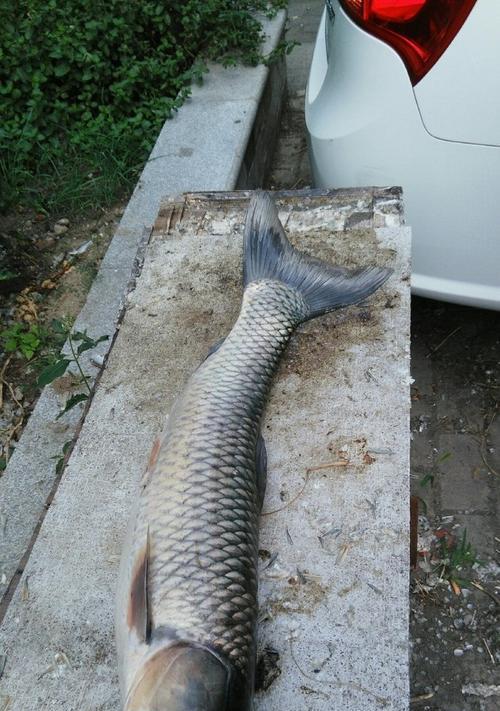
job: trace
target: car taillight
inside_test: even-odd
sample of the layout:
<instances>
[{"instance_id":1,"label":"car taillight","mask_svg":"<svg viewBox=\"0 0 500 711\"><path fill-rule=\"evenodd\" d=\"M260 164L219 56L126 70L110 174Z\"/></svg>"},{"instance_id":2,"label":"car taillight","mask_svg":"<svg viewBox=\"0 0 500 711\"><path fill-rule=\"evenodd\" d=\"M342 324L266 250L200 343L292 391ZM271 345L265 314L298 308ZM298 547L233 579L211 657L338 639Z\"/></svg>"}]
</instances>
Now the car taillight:
<instances>
[{"instance_id":1,"label":"car taillight","mask_svg":"<svg viewBox=\"0 0 500 711\"><path fill-rule=\"evenodd\" d=\"M338 0L346 12L361 28L385 42L395 49L406 64L412 83L416 84L429 70L444 52L464 23L476 0Z\"/></svg>"}]
</instances>

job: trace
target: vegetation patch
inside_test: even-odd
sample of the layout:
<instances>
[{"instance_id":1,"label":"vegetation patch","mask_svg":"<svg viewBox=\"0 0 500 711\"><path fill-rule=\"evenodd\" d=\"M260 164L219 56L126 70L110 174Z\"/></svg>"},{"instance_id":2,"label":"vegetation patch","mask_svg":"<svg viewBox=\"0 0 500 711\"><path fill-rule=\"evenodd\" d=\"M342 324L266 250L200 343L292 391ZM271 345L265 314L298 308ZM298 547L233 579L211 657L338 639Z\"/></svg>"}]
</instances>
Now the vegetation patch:
<instances>
[{"instance_id":1,"label":"vegetation patch","mask_svg":"<svg viewBox=\"0 0 500 711\"><path fill-rule=\"evenodd\" d=\"M132 186L149 153L163 123L187 98L193 81L201 80L208 59L218 59L228 65L239 60L252 65L270 58L261 56L262 28L254 13L261 12L271 15L287 4L282 0L188 0L181 2L158 0L124 3L117 0L19 0L15 3L0 0L0 210L22 205L50 212L57 210L81 211L110 203L124 189Z\"/></svg>"}]
</instances>

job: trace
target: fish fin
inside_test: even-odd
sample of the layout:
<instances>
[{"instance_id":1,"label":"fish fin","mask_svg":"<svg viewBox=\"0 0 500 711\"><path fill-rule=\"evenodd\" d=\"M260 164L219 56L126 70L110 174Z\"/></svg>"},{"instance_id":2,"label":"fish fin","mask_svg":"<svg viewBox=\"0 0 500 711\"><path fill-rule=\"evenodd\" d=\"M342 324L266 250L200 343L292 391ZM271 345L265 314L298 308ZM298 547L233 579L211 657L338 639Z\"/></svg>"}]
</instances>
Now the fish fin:
<instances>
[{"instance_id":1,"label":"fish fin","mask_svg":"<svg viewBox=\"0 0 500 711\"><path fill-rule=\"evenodd\" d=\"M359 302L371 294L383 284L393 271L382 267L370 266L353 270L331 265L297 250L290 243L280 222L275 204L266 192L256 190L250 204L245 227L244 244L244 285L260 280L274 280L281 281L301 294L307 306L307 310L302 319L306 320L335 309Z\"/></svg>"},{"instance_id":2,"label":"fish fin","mask_svg":"<svg viewBox=\"0 0 500 711\"><path fill-rule=\"evenodd\" d=\"M256 468L257 480L258 494L260 506L262 510L263 505L267 480L267 453L264 439L260 433L259 433L256 446Z\"/></svg>"},{"instance_id":3,"label":"fish fin","mask_svg":"<svg viewBox=\"0 0 500 711\"><path fill-rule=\"evenodd\" d=\"M147 471L150 472L155 468L158 458L161 446L161 438L157 437L154 441L149 457L147 467Z\"/></svg>"},{"instance_id":4,"label":"fish fin","mask_svg":"<svg viewBox=\"0 0 500 711\"><path fill-rule=\"evenodd\" d=\"M150 550L150 538L148 529L145 543L139 551L134 562L130 587L127 614L127 621L129 629L134 629L140 641L149 643L151 636L152 625L150 611L150 596L148 586L149 560Z\"/></svg>"},{"instance_id":5,"label":"fish fin","mask_svg":"<svg viewBox=\"0 0 500 711\"><path fill-rule=\"evenodd\" d=\"M203 361L202 360L202 364L212 355L218 351L226 339L224 336L213 343L210 347Z\"/></svg>"}]
</instances>

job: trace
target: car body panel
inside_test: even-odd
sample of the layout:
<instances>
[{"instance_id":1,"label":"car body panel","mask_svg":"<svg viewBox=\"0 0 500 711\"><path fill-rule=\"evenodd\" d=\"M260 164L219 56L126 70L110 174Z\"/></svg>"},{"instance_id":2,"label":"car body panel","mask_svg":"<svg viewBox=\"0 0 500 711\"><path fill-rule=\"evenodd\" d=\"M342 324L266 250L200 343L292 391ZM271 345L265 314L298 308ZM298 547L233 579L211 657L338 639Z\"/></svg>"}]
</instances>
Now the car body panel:
<instances>
[{"instance_id":1,"label":"car body panel","mask_svg":"<svg viewBox=\"0 0 500 711\"><path fill-rule=\"evenodd\" d=\"M314 182L321 187L346 187L376 185L402 185L404 193L406 218L413 235L413 265L412 286L415 293L473 305L500 309L500 203L498 187L500 183L500 148L438 139L430 134L424 124L405 65L393 49L361 30L345 14L336 1L331 2L336 17L329 33L328 64L325 51L317 49L324 42L325 14L320 28L306 95L306 121Z\"/></svg>"},{"instance_id":2,"label":"car body panel","mask_svg":"<svg viewBox=\"0 0 500 711\"><path fill-rule=\"evenodd\" d=\"M433 136L448 140L500 146L499 98L500 94L499 48L500 2L485 0L477 0L462 28L436 64L414 87L415 94L424 125Z\"/></svg>"}]
</instances>

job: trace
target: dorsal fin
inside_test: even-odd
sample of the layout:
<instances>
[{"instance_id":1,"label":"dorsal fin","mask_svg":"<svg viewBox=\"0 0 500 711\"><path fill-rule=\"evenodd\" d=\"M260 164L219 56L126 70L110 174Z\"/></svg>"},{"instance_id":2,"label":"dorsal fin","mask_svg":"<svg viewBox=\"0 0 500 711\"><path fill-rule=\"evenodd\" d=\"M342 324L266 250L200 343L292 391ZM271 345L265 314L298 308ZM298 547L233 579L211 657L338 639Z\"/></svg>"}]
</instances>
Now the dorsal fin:
<instances>
[{"instance_id":1,"label":"dorsal fin","mask_svg":"<svg viewBox=\"0 0 500 711\"><path fill-rule=\"evenodd\" d=\"M130 630L134 629L140 641L147 644L150 640L152 626L150 610L150 592L148 586L149 558L150 550L150 538L148 529L144 545L137 554L133 567L131 580L129 600L127 614L127 622Z\"/></svg>"}]
</instances>

